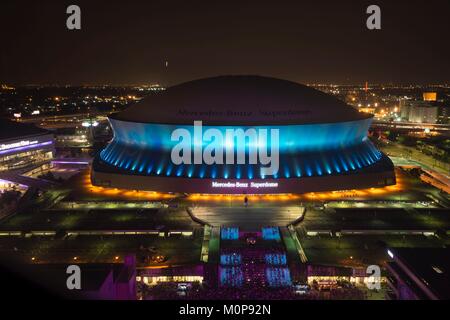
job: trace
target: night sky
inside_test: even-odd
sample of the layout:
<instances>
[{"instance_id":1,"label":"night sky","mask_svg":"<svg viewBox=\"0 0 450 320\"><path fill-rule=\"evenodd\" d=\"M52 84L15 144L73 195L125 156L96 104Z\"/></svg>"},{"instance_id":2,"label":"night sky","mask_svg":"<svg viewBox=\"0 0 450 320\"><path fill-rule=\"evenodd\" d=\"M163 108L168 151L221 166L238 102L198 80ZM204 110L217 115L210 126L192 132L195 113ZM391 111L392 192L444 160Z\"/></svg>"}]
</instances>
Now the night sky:
<instances>
[{"instance_id":1,"label":"night sky","mask_svg":"<svg viewBox=\"0 0 450 320\"><path fill-rule=\"evenodd\" d=\"M254 74L278 77L304 83L338 83L342 84L371 83L450 83L450 0L328 1L195 1L137 0L117 1L47 1L0 0L0 82L16 85L27 84L148 84L156 82L168 85L203 77L227 74ZM70 31L66 29L66 7L71 4L80 5L82 13L82 31ZM371 31L366 28L366 7L371 4L378 4L382 11L382 30ZM169 64L167 69L163 64L166 60Z\"/></svg>"}]
</instances>

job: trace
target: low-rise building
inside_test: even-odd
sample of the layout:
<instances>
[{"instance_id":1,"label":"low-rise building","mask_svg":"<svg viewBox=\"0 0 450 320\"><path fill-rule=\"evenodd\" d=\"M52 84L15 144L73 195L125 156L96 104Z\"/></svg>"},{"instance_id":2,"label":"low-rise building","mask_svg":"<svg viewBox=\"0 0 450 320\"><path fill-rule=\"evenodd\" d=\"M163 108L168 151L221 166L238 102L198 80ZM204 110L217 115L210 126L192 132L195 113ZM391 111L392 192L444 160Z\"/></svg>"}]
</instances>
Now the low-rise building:
<instances>
[{"instance_id":1,"label":"low-rise building","mask_svg":"<svg viewBox=\"0 0 450 320\"><path fill-rule=\"evenodd\" d=\"M51 161L55 155L54 138L53 134L46 130L42 129L30 124L23 123L2 119L0 119L0 171L12 170L31 166L44 164Z\"/></svg>"}]
</instances>

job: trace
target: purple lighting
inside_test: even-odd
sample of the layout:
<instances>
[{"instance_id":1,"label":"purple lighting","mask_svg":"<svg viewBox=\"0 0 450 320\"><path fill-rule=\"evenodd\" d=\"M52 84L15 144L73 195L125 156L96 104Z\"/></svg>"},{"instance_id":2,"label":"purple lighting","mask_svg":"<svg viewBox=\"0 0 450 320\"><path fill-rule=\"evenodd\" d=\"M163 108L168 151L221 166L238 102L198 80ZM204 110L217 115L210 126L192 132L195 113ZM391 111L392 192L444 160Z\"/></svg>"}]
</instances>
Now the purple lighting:
<instances>
[{"instance_id":1,"label":"purple lighting","mask_svg":"<svg viewBox=\"0 0 450 320\"><path fill-rule=\"evenodd\" d=\"M54 142L50 141L46 141L46 142L39 143L23 146L9 149L0 151L0 155L11 153L18 151L31 149L48 145L50 145Z\"/></svg>"},{"instance_id":2,"label":"purple lighting","mask_svg":"<svg viewBox=\"0 0 450 320\"><path fill-rule=\"evenodd\" d=\"M85 165L89 164L89 161L67 161L55 160L53 161L52 162L52 163L61 164L76 164Z\"/></svg>"}]
</instances>

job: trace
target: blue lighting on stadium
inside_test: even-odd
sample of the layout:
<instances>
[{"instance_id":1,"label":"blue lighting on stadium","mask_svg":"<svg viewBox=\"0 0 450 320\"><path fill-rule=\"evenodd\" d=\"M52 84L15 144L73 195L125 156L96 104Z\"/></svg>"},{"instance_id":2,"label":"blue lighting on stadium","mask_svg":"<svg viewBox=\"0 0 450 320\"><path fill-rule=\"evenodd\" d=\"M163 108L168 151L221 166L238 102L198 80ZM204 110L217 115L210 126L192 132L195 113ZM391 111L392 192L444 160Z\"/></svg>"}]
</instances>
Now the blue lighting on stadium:
<instances>
[{"instance_id":1,"label":"blue lighting on stadium","mask_svg":"<svg viewBox=\"0 0 450 320\"><path fill-rule=\"evenodd\" d=\"M233 126L203 126L204 131L210 128L218 129L224 136L227 129L241 129L246 130L250 128L261 129L280 129L280 152L317 151L332 149L358 144L367 140L366 135L371 119L364 119L355 121L321 124L290 125L282 126L243 126L239 127ZM171 150L174 145L176 145L176 141L171 141L171 134L175 129L182 128L194 135L194 125L172 125L126 122L113 119L109 119L114 130L114 142L129 146L138 146L143 149L162 150ZM196 142L205 145L205 141Z\"/></svg>"},{"instance_id":2,"label":"blue lighting on stadium","mask_svg":"<svg viewBox=\"0 0 450 320\"><path fill-rule=\"evenodd\" d=\"M271 176L261 174L261 164L249 164L248 141L245 148L246 160L245 164L215 164L211 165L201 164L183 164L176 165L171 162L170 155L171 149L177 142L171 140L171 132L181 127L193 133L193 126L185 125L168 125L144 123L133 123L110 119L114 132L114 138L108 146L100 152L100 157L104 162L130 174L147 175L160 175L182 177L223 179L236 179L295 178L342 174L372 165L381 159L382 155L366 137L366 133L371 119L324 124L315 124L255 127L253 128L275 129L279 130L280 149L278 174ZM224 133L227 128L246 130L252 127L218 126L214 127ZM203 140L194 143L204 144ZM204 126L204 130L212 127ZM235 146L235 156L238 151Z\"/></svg>"}]
</instances>

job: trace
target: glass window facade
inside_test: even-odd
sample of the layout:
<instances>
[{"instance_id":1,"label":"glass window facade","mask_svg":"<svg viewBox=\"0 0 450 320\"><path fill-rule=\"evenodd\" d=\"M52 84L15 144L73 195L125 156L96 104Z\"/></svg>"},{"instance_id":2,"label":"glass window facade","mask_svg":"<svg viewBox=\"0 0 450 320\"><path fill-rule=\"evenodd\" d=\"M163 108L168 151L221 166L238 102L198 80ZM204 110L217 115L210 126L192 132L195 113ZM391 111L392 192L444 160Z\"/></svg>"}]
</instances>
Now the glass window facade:
<instances>
[{"instance_id":1,"label":"glass window facade","mask_svg":"<svg viewBox=\"0 0 450 320\"><path fill-rule=\"evenodd\" d=\"M54 144L51 137L48 136L44 138L38 137L29 140L33 142L29 144L25 144L24 140L10 141L6 143L2 143L2 149L0 152L0 171L12 170L45 163L52 160L54 156Z\"/></svg>"}]
</instances>

